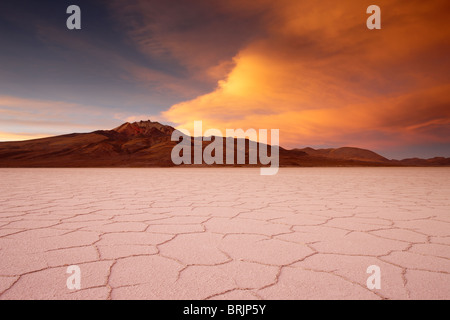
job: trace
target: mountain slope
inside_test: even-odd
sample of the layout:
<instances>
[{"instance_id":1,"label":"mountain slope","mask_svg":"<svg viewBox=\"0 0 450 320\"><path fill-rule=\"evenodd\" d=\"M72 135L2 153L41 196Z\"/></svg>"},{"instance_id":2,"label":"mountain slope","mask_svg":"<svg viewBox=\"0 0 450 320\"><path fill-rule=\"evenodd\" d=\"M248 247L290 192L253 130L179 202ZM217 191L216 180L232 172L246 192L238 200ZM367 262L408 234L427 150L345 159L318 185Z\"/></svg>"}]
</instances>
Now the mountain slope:
<instances>
[{"instance_id":1,"label":"mountain slope","mask_svg":"<svg viewBox=\"0 0 450 320\"><path fill-rule=\"evenodd\" d=\"M139 121L141 122L125 123L118 127L111 130L101 130L88 133L77 133L25 141L0 143L0 167L161 167L174 166L171 159L171 151L178 142L171 141L171 135L175 128L152 121ZM450 165L450 158L418 159L409 159L400 161L387 159L371 151L357 148L344 147L335 149L316 149L309 148L288 150L280 147L280 166L401 166L405 165L434 166ZM249 146L246 139L246 163L248 163ZM237 139L234 139L235 147L235 158L237 153ZM211 142L203 142L203 148L207 146ZM221 139L225 147L225 139L220 137L214 139Z\"/></svg>"},{"instance_id":2,"label":"mountain slope","mask_svg":"<svg viewBox=\"0 0 450 320\"><path fill-rule=\"evenodd\" d=\"M170 141L171 134L175 129L169 126L165 126L156 122L146 121L131 123L126 123L112 130L101 130L90 133L72 134L40 139L25 141L0 143L0 166L12 167L17 166L69 167L86 166L114 166L145 165L165 166L170 165L170 150L176 143ZM165 146L165 152L161 152L161 145ZM148 157L152 161L147 161Z\"/></svg>"},{"instance_id":3,"label":"mountain slope","mask_svg":"<svg viewBox=\"0 0 450 320\"><path fill-rule=\"evenodd\" d=\"M373 162L388 163L389 160L372 151L364 149L357 148L351 147L340 147L342 148L319 149L307 148L301 149L297 149L305 152L309 155L314 156L318 156L335 159L339 159L367 161Z\"/></svg>"}]
</instances>

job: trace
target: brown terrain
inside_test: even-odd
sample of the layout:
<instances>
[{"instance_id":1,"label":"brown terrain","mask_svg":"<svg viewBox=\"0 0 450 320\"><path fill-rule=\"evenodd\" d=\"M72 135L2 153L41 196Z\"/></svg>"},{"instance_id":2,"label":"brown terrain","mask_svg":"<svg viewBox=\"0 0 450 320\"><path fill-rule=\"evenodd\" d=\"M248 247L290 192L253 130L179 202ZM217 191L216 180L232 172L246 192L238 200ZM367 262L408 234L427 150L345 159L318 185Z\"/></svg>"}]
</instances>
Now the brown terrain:
<instances>
[{"instance_id":1,"label":"brown terrain","mask_svg":"<svg viewBox=\"0 0 450 320\"><path fill-rule=\"evenodd\" d=\"M171 141L171 134L175 129L157 122L145 121L131 123L125 123L112 130L101 130L88 133L76 133L46 138L25 141L0 143L0 167L166 167L175 166L171 160L171 149L179 142ZM437 157L430 159L419 159L389 160L372 151L349 147L333 149L316 149L309 148L288 150L280 147L280 166L450 166L450 158ZM248 163L248 140L246 140L246 163ZM204 142L204 147L211 142Z\"/></svg>"}]
</instances>

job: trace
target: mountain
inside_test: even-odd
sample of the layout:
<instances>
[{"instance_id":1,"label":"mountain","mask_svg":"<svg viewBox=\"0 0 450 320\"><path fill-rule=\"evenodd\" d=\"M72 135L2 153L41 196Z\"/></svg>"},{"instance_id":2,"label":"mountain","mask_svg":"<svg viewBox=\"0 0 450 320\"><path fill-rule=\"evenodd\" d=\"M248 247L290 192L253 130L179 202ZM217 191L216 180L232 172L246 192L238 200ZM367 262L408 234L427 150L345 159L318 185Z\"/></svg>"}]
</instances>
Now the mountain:
<instances>
[{"instance_id":1,"label":"mountain","mask_svg":"<svg viewBox=\"0 0 450 320\"><path fill-rule=\"evenodd\" d=\"M399 161L397 160L393 160L390 162L395 163L400 163L401 165L410 166L450 166L450 158L440 157L433 157L435 158L426 159L414 158L404 159Z\"/></svg>"},{"instance_id":2,"label":"mountain","mask_svg":"<svg viewBox=\"0 0 450 320\"><path fill-rule=\"evenodd\" d=\"M121 167L134 166L171 166L171 151L176 142L170 141L171 135L175 129L156 122L145 121L126 123L112 130L101 130L88 133L78 133L25 141L0 143L0 167L104 167L117 166Z\"/></svg>"},{"instance_id":3,"label":"mountain","mask_svg":"<svg viewBox=\"0 0 450 320\"><path fill-rule=\"evenodd\" d=\"M319 156L334 159L358 160L363 161L377 162L384 163L389 162L389 160L372 151L358 148L350 147L341 147L343 148L317 149L317 150L312 148L296 149L305 152L311 156Z\"/></svg>"},{"instance_id":4,"label":"mountain","mask_svg":"<svg viewBox=\"0 0 450 320\"><path fill-rule=\"evenodd\" d=\"M125 123L118 127L111 130L100 130L89 133L76 133L46 138L24 141L0 143L0 167L167 167L174 166L171 159L171 151L178 142L170 140L172 133L175 129L173 127L150 121L139 121L141 122ZM279 149L281 166L446 166L450 165L450 158L391 160L385 158L369 150L348 147L333 149L315 149L309 148L288 150L283 148ZM246 163L248 163L249 145L246 139ZM234 139L236 157L237 143L237 139ZM203 142L203 148L207 146L211 142ZM213 139L222 139L225 147L225 139L219 137ZM257 144L258 149L261 144Z\"/></svg>"}]
</instances>

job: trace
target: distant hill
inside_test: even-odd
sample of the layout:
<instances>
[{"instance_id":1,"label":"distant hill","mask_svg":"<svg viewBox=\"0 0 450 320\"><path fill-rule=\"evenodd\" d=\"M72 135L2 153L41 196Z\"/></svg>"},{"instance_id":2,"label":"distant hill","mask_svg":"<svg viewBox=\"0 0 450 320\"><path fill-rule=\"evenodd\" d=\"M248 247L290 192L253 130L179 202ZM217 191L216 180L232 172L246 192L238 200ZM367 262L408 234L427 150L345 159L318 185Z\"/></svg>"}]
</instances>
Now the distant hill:
<instances>
[{"instance_id":1,"label":"distant hill","mask_svg":"<svg viewBox=\"0 0 450 320\"><path fill-rule=\"evenodd\" d=\"M171 141L173 127L150 121L139 121L141 122L125 123L113 130L100 130L89 133L76 133L46 138L24 141L0 143L0 167L167 167L174 166L171 160L171 150L178 142ZM280 147L280 166L450 166L450 158L389 160L369 150L350 147L344 147L335 149L315 149L309 148L288 150ZM246 141L246 163L248 163L248 141ZM210 142L204 142L203 147L207 146ZM217 139L222 139L225 145L225 138L217 137Z\"/></svg>"},{"instance_id":2,"label":"distant hill","mask_svg":"<svg viewBox=\"0 0 450 320\"><path fill-rule=\"evenodd\" d=\"M332 149L334 148L326 149L315 149L311 148L297 149L298 150L306 152L309 156L318 156L335 159L339 159L354 160L376 162L389 162L389 160L372 151L358 148L350 147L341 147L343 148Z\"/></svg>"}]
</instances>

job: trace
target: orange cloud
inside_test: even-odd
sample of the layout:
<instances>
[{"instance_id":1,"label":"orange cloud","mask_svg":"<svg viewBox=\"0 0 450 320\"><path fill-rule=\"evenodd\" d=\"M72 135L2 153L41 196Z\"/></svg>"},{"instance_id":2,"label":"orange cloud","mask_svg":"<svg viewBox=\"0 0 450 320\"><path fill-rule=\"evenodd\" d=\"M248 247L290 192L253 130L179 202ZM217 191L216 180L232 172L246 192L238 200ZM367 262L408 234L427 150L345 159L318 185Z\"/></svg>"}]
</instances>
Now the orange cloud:
<instances>
[{"instance_id":1,"label":"orange cloud","mask_svg":"<svg viewBox=\"0 0 450 320\"><path fill-rule=\"evenodd\" d=\"M203 128L279 128L281 145L292 147L306 145L355 145L368 148L425 142L450 142L450 135L442 136L450 127L450 73L449 50L450 26L447 21L450 4L446 1L377 1L382 10L382 30L371 31L366 28L365 21L368 16L365 11L372 1L294 1L282 0L258 2L263 28L258 37L243 46L230 62L235 66L218 84L214 91L191 100L174 105L162 115L168 120L191 131L194 120L203 120ZM255 10L255 1L230 1L226 10Z\"/></svg>"}]
</instances>

